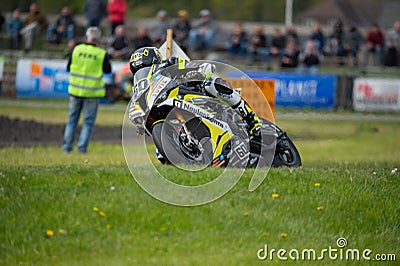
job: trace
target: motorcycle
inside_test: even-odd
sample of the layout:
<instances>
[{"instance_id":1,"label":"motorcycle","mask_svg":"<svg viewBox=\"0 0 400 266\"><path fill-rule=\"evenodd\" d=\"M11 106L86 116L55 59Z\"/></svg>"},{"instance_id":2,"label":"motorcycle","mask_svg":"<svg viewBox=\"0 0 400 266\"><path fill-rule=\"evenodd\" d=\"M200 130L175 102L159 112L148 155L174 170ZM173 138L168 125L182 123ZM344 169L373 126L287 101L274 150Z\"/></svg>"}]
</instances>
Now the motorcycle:
<instances>
[{"instance_id":1,"label":"motorcycle","mask_svg":"<svg viewBox=\"0 0 400 266\"><path fill-rule=\"evenodd\" d=\"M134 92L135 101L145 113L144 120L144 128L146 135L151 137L160 155L160 162L176 165L184 165L192 167L205 167L209 166L242 168L253 167L278 167L282 166L293 167L301 166L301 160L298 150L286 133L271 121L265 118L260 118L262 124L260 136L256 137L250 136L246 127L246 123L238 113L221 99L217 99L206 94L203 86L204 76L197 70L199 66L207 61L192 61L184 67L177 65L173 65L160 69L150 76L148 71L143 71L143 77L137 77L140 83ZM243 73L231 66L217 62L210 62L215 65L219 76L228 79L233 77L238 78L238 73L242 79L252 80Z\"/></svg>"}]
</instances>

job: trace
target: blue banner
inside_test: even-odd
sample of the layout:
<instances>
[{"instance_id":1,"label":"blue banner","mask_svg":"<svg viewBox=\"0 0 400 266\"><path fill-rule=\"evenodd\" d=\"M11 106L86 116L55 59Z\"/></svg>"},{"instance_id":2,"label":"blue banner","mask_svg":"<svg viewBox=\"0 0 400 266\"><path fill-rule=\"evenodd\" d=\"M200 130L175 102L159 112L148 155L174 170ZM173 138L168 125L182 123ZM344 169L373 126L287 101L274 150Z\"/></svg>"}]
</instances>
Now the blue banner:
<instances>
[{"instance_id":1,"label":"blue banner","mask_svg":"<svg viewBox=\"0 0 400 266\"><path fill-rule=\"evenodd\" d=\"M69 74L66 69L67 64L67 60L27 59L20 59L17 64L16 81L16 93L17 97L26 98L69 98L68 94ZM112 64L113 73L108 74L104 74L103 79L106 84L112 84L114 81L114 73L120 69L125 64L122 62L117 62Z\"/></svg>"},{"instance_id":2,"label":"blue banner","mask_svg":"<svg viewBox=\"0 0 400 266\"><path fill-rule=\"evenodd\" d=\"M284 73L254 72L251 72L246 74L253 79L271 79L275 80L275 102L276 106L308 107L317 108L333 108L335 101L336 75L314 75L306 74Z\"/></svg>"}]
</instances>

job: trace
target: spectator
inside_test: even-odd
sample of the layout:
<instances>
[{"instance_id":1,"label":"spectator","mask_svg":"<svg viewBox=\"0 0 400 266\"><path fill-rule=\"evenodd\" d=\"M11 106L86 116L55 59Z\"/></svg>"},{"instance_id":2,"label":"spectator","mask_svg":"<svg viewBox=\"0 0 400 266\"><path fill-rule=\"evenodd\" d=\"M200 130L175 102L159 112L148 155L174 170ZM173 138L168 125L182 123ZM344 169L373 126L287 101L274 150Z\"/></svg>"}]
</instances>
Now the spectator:
<instances>
[{"instance_id":1,"label":"spectator","mask_svg":"<svg viewBox=\"0 0 400 266\"><path fill-rule=\"evenodd\" d=\"M139 27L137 30L137 37L136 35L134 39L133 37L133 45L135 50L144 47L149 46L153 46L153 42L151 38L149 36L147 28L143 27Z\"/></svg>"},{"instance_id":2,"label":"spectator","mask_svg":"<svg viewBox=\"0 0 400 266\"><path fill-rule=\"evenodd\" d=\"M178 11L177 15L177 19L173 26L173 29L174 39L181 49L185 52L187 51L188 43L187 44L188 40L189 33L191 29L191 23L189 19L189 16L187 11L182 9Z\"/></svg>"},{"instance_id":3,"label":"spectator","mask_svg":"<svg viewBox=\"0 0 400 266\"><path fill-rule=\"evenodd\" d=\"M191 49L195 51L202 50L210 50L213 45L213 39L217 29L217 24L212 15L210 11L206 9L202 9L199 14L201 19L196 23L194 24L189 34L189 45Z\"/></svg>"},{"instance_id":4,"label":"spectator","mask_svg":"<svg viewBox=\"0 0 400 266\"><path fill-rule=\"evenodd\" d=\"M6 20L4 14L3 16L3 12L0 11L0 31L1 33L3 28L3 24L4 24Z\"/></svg>"},{"instance_id":5,"label":"spectator","mask_svg":"<svg viewBox=\"0 0 400 266\"><path fill-rule=\"evenodd\" d=\"M47 33L47 38L48 42L57 44L61 43L64 38L67 38L68 41L73 39L75 34L75 22L73 16L71 15L69 6L64 6L61 10L61 12L59 16L56 21L48 26Z\"/></svg>"},{"instance_id":6,"label":"spectator","mask_svg":"<svg viewBox=\"0 0 400 266\"><path fill-rule=\"evenodd\" d=\"M86 42L75 46L68 60L67 69L70 73L70 77L68 89L70 96L68 121L65 128L64 137L62 148L64 153L70 153L72 150L78 122L81 112L83 112L83 124L78 141L77 148L78 153L86 153L92 133L98 111L99 99L105 96L106 92L103 79L103 73L111 73L110 57L105 50L97 46L101 36L101 32L99 28L95 27L90 27L86 32Z\"/></svg>"},{"instance_id":7,"label":"spectator","mask_svg":"<svg viewBox=\"0 0 400 266\"><path fill-rule=\"evenodd\" d=\"M171 28L170 22L167 16L167 12L164 10L160 10L157 12L155 24L153 26L150 32L151 32L150 36L153 42L154 46L159 47L164 43L166 39L167 29Z\"/></svg>"},{"instance_id":8,"label":"spectator","mask_svg":"<svg viewBox=\"0 0 400 266\"><path fill-rule=\"evenodd\" d=\"M231 33L227 44L229 53L233 57L238 55L242 56L246 54L247 50L248 41L248 37L246 32L243 27L242 23L238 22L234 27Z\"/></svg>"},{"instance_id":9,"label":"spectator","mask_svg":"<svg viewBox=\"0 0 400 266\"><path fill-rule=\"evenodd\" d=\"M107 8L105 3L104 0L85 0L84 4L83 13L87 21L87 25L86 28L93 27L100 27L102 19L106 15L107 11Z\"/></svg>"},{"instance_id":10,"label":"spectator","mask_svg":"<svg viewBox=\"0 0 400 266\"><path fill-rule=\"evenodd\" d=\"M367 36L366 40L365 45L363 48L363 64L367 66L369 61L369 57L372 53L374 59L373 64L376 65L380 65L382 62L382 54L384 42L384 37L383 33L377 24L373 24L369 31L367 32Z\"/></svg>"},{"instance_id":11,"label":"spectator","mask_svg":"<svg viewBox=\"0 0 400 266\"><path fill-rule=\"evenodd\" d=\"M48 25L46 18L41 13L37 4L35 2L30 5L28 14L24 21L23 27L20 32L20 33L23 37L25 42L25 52L29 52L32 48L33 40L33 38L41 33L42 29L46 29Z\"/></svg>"},{"instance_id":12,"label":"spectator","mask_svg":"<svg viewBox=\"0 0 400 266\"><path fill-rule=\"evenodd\" d=\"M350 55L352 59L352 64L355 66L359 65L358 64L358 55L360 46L364 41L364 39L354 22L349 22L349 28L347 32L345 33L344 46L346 54Z\"/></svg>"},{"instance_id":13,"label":"spectator","mask_svg":"<svg viewBox=\"0 0 400 266\"><path fill-rule=\"evenodd\" d=\"M271 56L279 56L283 55L286 45L286 37L284 36L279 28L275 28L274 31L271 41L271 45L270 52Z\"/></svg>"},{"instance_id":14,"label":"spectator","mask_svg":"<svg viewBox=\"0 0 400 266\"><path fill-rule=\"evenodd\" d=\"M20 11L17 7L12 13L10 17L7 22L6 31L8 36L10 40L10 49L20 49L21 39L20 31L22 28L23 22L20 16Z\"/></svg>"},{"instance_id":15,"label":"spectator","mask_svg":"<svg viewBox=\"0 0 400 266\"><path fill-rule=\"evenodd\" d=\"M323 33L319 24L320 23L314 23L312 27L312 31L310 37L313 41L314 39L314 44L320 52L324 53L325 51L325 37Z\"/></svg>"},{"instance_id":16,"label":"spectator","mask_svg":"<svg viewBox=\"0 0 400 266\"><path fill-rule=\"evenodd\" d=\"M283 54L280 59L280 67L284 69L295 69L298 65L298 61L299 53L298 49L293 41L288 41L286 45L286 48L283 50Z\"/></svg>"},{"instance_id":17,"label":"spectator","mask_svg":"<svg viewBox=\"0 0 400 266\"><path fill-rule=\"evenodd\" d=\"M296 47L300 47L300 41L299 37L297 33L297 31L294 26L289 26L286 30L286 41L293 41L295 43Z\"/></svg>"},{"instance_id":18,"label":"spectator","mask_svg":"<svg viewBox=\"0 0 400 266\"><path fill-rule=\"evenodd\" d=\"M117 26L126 24L125 23L125 16L127 8L127 2L124 0L109 0L107 5L108 19L110 23L111 27L111 35L115 35L115 30Z\"/></svg>"},{"instance_id":19,"label":"spectator","mask_svg":"<svg viewBox=\"0 0 400 266\"><path fill-rule=\"evenodd\" d=\"M77 43L76 39L72 39L68 41L66 49L64 51L64 58L68 58L70 57L73 50L78 43Z\"/></svg>"},{"instance_id":20,"label":"spectator","mask_svg":"<svg viewBox=\"0 0 400 266\"><path fill-rule=\"evenodd\" d=\"M259 25L255 27L255 29L254 34L251 36L249 48L249 55L250 63L253 63L257 61L260 61L269 63L270 61L269 53L269 49L267 46L267 38L265 34L261 25Z\"/></svg>"},{"instance_id":21,"label":"spectator","mask_svg":"<svg viewBox=\"0 0 400 266\"><path fill-rule=\"evenodd\" d=\"M344 34L343 25L341 21L337 21L339 22L335 23L333 31L329 37L329 50L331 54L339 57L342 58L347 55L345 50L344 47ZM344 64L343 60L341 59L339 63L340 65Z\"/></svg>"},{"instance_id":22,"label":"spectator","mask_svg":"<svg viewBox=\"0 0 400 266\"><path fill-rule=\"evenodd\" d=\"M386 37L385 41L386 47L384 62L385 67L386 66L398 66L400 61L400 29L400 20L396 20L393 25L393 28L388 31Z\"/></svg>"},{"instance_id":23,"label":"spectator","mask_svg":"<svg viewBox=\"0 0 400 266\"><path fill-rule=\"evenodd\" d=\"M129 39L125 36L125 29L124 25L118 25L115 29L115 33L113 41L111 45L108 49L108 53L114 58L124 59L129 59L130 51L130 43Z\"/></svg>"},{"instance_id":24,"label":"spectator","mask_svg":"<svg viewBox=\"0 0 400 266\"><path fill-rule=\"evenodd\" d=\"M315 74L319 73L319 66L323 59L323 55L319 49L319 44L316 44L316 41L311 38L307 40L304 50L300 53L299 57L299 61L300 65L299 68L299 72L306 73Z\"/></svg>"}]
</instances>

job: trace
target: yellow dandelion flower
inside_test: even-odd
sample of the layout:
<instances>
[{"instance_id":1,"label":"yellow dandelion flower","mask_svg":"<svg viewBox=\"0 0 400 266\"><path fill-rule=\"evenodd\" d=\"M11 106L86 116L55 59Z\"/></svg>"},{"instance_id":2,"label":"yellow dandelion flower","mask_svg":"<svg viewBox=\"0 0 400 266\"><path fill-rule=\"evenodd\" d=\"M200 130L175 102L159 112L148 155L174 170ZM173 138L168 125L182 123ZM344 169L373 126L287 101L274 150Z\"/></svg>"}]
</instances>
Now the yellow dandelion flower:
<instances>
[{"instance_id":1,"label":"yellow dandelion flower","mask_svg":"<svg viewBox=\"0 0 400 266\"><path fill-rule=\"evenodd\" d=\"M322 211L324 208L324 206L321 206L317 207L318 212L319 211Z\"/></svg>"},{"instance_id":2,"label":"yellow dandelion flower","mask_svg":"<svg viewBox=\"0 0 400 266\"><path fill-rule=\"evenodd\" d=\"M278 198L279 196L279 194L275 193L274 192L271 196L273 197L271 198Z\"/></svg>"},{"instance_id":3,"label":"yellow dandelion flower","mask_svg":"<svg viewBox=\"0 0 400 266\"><path fill-rule=\"evenodd\" d=\"M166 226L162 226L160 229L160 231L164 232L167 231L167 227Z\"/></svg>"},{"instance_id":4,"label":"yellow dandelion flower","mask_svg":"<svg viewBox=\"0 0 400 266\"><path fill-rule=\"evenodd\" d=\"M283 238L287 237L289 235L286 233L282 233L279 235Z\"/></svg>"},{"instance_id":5,"label":"yellow dandelion flower","mask_svg":"<svg viewBox=\"0 0 400 266\"><path fill-rule=\"evenodd\" d=\"M108 224L106 225L107 229L110 229L112 227L110 226L112 225Z\"/></svg>"},{"instance_id":6,"label":"yellow dandelion flower","mask_svg":"<svg viewBox=\"0 0 400 266\"><path fill-rule=\"evenodd\" d=\"M244 218L245 217L249 216L249 211L248 213L247 211L243 213Z\"/></svg>"},{"instance_id":7,"label":"yellow dandelion flower","mask_svg":"<svg viewBox=\"0 0 400 266\"><path fill-rule=\"evenodd\" d=\"M60 234L66 234L66 231L62 229L59 229L58 232Z\"/></svg>"},{"instance_id":8,"label":"yellow dandelion flower","mask_svg":"<svg viewBox=\"0 0 400 266\"><path fill-rule=\"evenodd\" d=\"M54 235L54 231L52 230L48 230L47 229L46 234L48 237L53 237Z\"/></svg>"},{"instance_id":9,"label":"yellow dandelion flower","mask_svg":"<svg viewBox=\"0 0 400 266\"><path fill-rule=\"evenodd\" d=\"M106 217L106 216L105 212L101 211L99 213L100 216L105 217Z\"/></svg>"},{"instance_id":10,"label":"yellow dandelion flower","mask_svg":"<svg viewBox=\"0 0 400 266\"><path fill-rule=\"evenodd\" d=\"M318 183L314 183L315 188L316 187L320 187L321 185L321 184L317 182Z\"/></svg>"},{"instance_id":11,"label":"yellow dandelion flower","mask_svg":"<svg viewBox=\"0 0 400 266\"><path fill-rule=\"evenodd\" d=\"M96 212L100 211L99 210L99 208L95 207L93 207L93 211Z\"/></svg>"},{"instance_id":12,"label":"yellow dandelion flower","mask_svg":"<svg viewBox=\"0 0 400 266\"><path fill-rule=\"evenodd\" d=\"M266 237L270 235L269 232L264 231L262 234L263 237Z\"/></svg>"}]
</instances>

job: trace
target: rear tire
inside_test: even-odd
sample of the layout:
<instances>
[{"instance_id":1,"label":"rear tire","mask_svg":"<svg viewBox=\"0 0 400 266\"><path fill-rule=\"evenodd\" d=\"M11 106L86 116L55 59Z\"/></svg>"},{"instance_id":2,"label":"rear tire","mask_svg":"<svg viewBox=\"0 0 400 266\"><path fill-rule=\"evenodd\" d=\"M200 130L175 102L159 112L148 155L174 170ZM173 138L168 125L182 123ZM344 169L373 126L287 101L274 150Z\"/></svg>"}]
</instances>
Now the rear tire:
<instances>
[{"instance_id":1,"label":"rear tire","mask_svg":"<svg viewBox=\"0 0 400 266\"><path fill-rule=\"evenodd\" d=\"M289 137L286 136L286 133L283 132L281 136L277 138L277 144L275 152L275 156L272 165L274 167L286 166L289 167L297 167L301 166L301 158L299 153L297 149L294 144Z\"/></svg>"}]
</instances>

